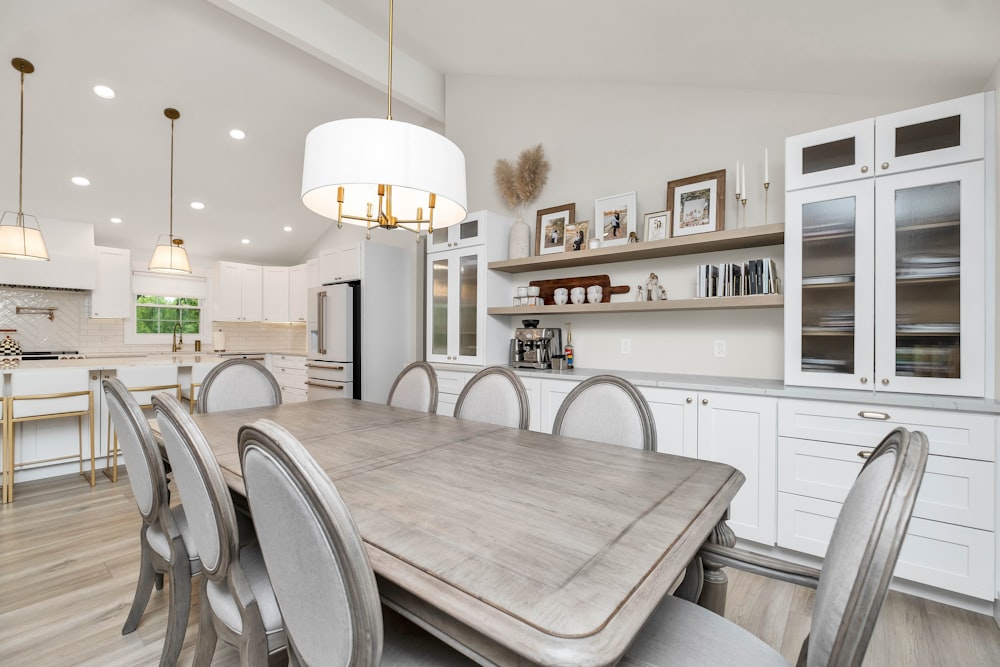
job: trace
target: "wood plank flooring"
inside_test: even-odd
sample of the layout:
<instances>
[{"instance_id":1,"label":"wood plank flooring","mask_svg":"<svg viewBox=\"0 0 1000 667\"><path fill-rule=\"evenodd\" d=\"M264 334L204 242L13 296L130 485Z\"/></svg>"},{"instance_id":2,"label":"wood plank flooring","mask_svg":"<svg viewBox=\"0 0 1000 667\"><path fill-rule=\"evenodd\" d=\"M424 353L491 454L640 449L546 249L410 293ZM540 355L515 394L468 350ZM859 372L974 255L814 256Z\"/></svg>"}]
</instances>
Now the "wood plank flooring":
<instances>
[{"instance_id":1,"label":"wood plank flooring","mask_svg":"<svg viewBox=\"0 0 1000 667\"><path fill-rule=\"evenodd\" d=\"M140 521L125 474L115 486L103 477L92 490L78 475L18 484L15 503L0 507L0 666L119 665L156 665L161 651L166 620L167 589L154 591L138 630L127 637L120 634L133 594L138 571ZM1000 631L992 618L895 592L891 592L881 615L864 664L869 666L1000 665ZM731 570L727 616L782 652L793 664L809 625L813 599L813 591ZM179 664L191 665L197 634L198 598L195 586L192 613ZM220 643L214 665L239 665L238 652Z\"/></svg>"}]
</instances>

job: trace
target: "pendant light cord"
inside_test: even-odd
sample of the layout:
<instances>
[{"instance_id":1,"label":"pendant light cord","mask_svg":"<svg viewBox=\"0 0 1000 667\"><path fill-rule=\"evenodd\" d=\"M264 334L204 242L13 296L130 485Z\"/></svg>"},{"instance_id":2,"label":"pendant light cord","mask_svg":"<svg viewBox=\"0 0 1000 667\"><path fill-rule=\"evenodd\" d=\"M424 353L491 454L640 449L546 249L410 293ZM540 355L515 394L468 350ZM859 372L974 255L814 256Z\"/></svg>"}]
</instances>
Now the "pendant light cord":
<instances>
[{"instance_id":1,"label":"pendant light cord","mask_svg":"<svg viewBox=\"0 0 1000 667\"><path fill-rule=\"evenodd\" d=\"M18 212L17 224L21 224L23 219L23 152L24 120L24 87L25 75L23 64L20 68L20 123L19 146L19 189Z\"/></svg>"},{"instance_id":2,"label":"pendant light cord","mask_svg":"<svg viewBox=\"0 0 1000 667\"><path fill-rule=\"evenodd\" d=\"M392 92L393 55L393 0L390 0L389 15L389 30L388 53L388 89L387 93L388 97L387 106L387 120L391 120Z\"/></svg>"},{"instance_id":3,"label":"pendant light cord","mask_svg":"<svg viewBox=\"0 0 1000 667\"><path fill-rule=\"evenodd\" d=\"M172 225L173 211L173 191L174 169L174 129L175 119L171 118L171 135L170 166L169 206L169 234L172 245L173 239Z\"/></svg>"}]
</instances>

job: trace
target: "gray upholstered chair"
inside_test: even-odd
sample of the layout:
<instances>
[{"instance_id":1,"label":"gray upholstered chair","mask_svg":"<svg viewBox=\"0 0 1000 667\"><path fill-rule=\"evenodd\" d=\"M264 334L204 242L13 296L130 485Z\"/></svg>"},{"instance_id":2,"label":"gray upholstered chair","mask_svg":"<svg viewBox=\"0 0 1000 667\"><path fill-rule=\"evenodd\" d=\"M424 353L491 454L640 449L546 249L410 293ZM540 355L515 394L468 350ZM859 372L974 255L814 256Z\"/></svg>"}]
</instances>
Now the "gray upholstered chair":
<instances>
[{"instance_id":1,"label":"gray upholstered chair","mask_svg":"<svg viewBox=\"0 0 1000 667\"><path fill-rule=\"evenodd\" d=\"M454 413L454 417L499 425L527 429L530 421L529 403L526 389L518 376L507 368L493 365L480 371L469 380L458 397Z\"/></svg>"},{"instance_id":2,"label":"gray upholstered chair","mask_svg":"<svg viewBox=\"0 0 1000 667\"><path fill-rule=\"evenodd\" d=\"M417 361L406 366L396 378L389 392L387 406L400 407L432 413L436 413L438 401L438 386L436 370L428 363L423 361Z\"/></svg>"},{"instance_id":3,"label":"gray upholstered chair","mask_svg":"<svg viewBox=\"0 0 1000 667\"><path fill-rule=\"evenodd\" d=\"M239 358L227 360L217 365L207 373L198 392L197 409L198 413L206 413L255 407L263 407L280 405L282 400L280 387L273 375L262 365L252 360Z\"/></svg>"},{"instance_id":4,"label":"gray upholstered chair","mask_svg":"<svg viewBox=\"0 0 1000 667\"><path fill-rule=\"evenodd\" d=\"M637 388L625 379L610 375L597 375L584 380L571 390L562 403L554 419L553 434L652 451L656 451L656 433L654 420L647 402Z\"/></svg>"},{"instance_id":5,"label":"gray upholstered chair","mask_svg":"<svg viewBox=\"0 0 1000 667\"><path fill-rule=\"evenodd\" d=\"M200 572L201 567L196 550L190 536L183 506L170 507L164 464L147 420L136 398L120 379L110 378L102 381L108 411L117 433L119 447L127 465L129 482L143 522L140 532L141 555L139 577L134 598L121 634L128 634L136 630L148 602L154 585L162 590L164 573L170 576L170 597L166 632L160 661L161 665L175 665L184 640L190 612L192 576Z\"/></svg>"},{"instance_id":6,"label":"gray upholstered chair","mask_svg":"<svg viewBox=\"0 0 1000 667\"><path fill-rule=\"evenodd\" d=\"M233 502L217 461L207 441L187 410L171 395L162 392L152 398L163 442L170 460L179 493L186 506L191 535L200 557L202 566L199 631L194 665L210 665L218 638L239 649L241 665L261 665L284 659L286 641L282 620L258 545L241 534Z\"/></svg>"},{"instance_id":7,"label":"gray upholstered chair","mask_svg":"<svg viewBox=\"0 0 1000 667\"><path fill-rule=\"evenodd\" d=\"M239 445L246 491L261 549L285 623L291 664L344 666L411 665L441 666L474 664L394 612L383 613L376 581L361 537L348 508L332 482L299 441L284 428L266 419L240 428Z\"/></svg>"},{"instance_id":8,"label":"gray upholstered chair","mask_svg":"<svg viewBox=\"0 0 1000 667\"><path fill-rule=\"evenodd\" d=\"M920 486L928 456L928 445L924 433L896 428L879 444L866 462L848 494L838 518L824 560L822 572L735 549L708 545L700 555L704 559L817 589L810 631L802 645L798 665L860 665L886 594ZM704 665L708 664L787 665L782 656L765 643L728 620L676 596L665 597L619 665Z\"/></svg>"}]
</instances>

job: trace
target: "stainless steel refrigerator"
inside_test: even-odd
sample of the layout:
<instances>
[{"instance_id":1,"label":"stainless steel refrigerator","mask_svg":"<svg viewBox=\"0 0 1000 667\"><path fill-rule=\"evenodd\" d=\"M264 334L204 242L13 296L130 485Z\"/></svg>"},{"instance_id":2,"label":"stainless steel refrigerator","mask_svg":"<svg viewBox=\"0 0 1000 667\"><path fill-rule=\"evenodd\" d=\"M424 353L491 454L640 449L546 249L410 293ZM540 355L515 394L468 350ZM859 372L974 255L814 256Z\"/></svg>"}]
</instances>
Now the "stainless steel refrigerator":
<instances>
[{"instance_id":1,"label":"stainless steel refrigerator","mask_svg":"<svg viewBox=\"0 0 1000 667\"><path fill-rule=\"evenodd\" d=\"M328 398L362 398L360 355L361 294L360 283L355 281L309 288L308 295L307 340L307 394L309 400Z\"/></svg>"}]
</instances>

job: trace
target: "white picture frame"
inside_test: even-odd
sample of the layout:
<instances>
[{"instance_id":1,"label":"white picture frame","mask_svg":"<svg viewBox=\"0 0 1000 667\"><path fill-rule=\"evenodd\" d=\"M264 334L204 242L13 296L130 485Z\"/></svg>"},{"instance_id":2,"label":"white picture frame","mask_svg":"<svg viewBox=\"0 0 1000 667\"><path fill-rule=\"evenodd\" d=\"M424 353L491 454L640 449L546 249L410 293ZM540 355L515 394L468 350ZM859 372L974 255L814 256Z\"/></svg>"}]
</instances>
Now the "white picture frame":
<instances>
[{"instance_id":1,"label":"white picture frame","mask_svg":"<svg viewBox=\"0 0 1000 667\"><path fill-rule=\"evenodd\" d=\"M621 245L628 243L631 234L636 231L637 224L636 191L595 199L595 209L594 224L595 238L600 238L602 247Z\"/></svg>"},{"instance_id":2,"label":"white picture frame","mask_svg":"<svg viewBox=\"0 0 1000 667\"><path fill-rule=\"evenodd\" d=\"M671 210L657 212L644 214L644 242L664 240L670 236L671 230Z\"/></svg>"}]
</instances>

